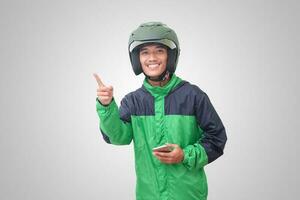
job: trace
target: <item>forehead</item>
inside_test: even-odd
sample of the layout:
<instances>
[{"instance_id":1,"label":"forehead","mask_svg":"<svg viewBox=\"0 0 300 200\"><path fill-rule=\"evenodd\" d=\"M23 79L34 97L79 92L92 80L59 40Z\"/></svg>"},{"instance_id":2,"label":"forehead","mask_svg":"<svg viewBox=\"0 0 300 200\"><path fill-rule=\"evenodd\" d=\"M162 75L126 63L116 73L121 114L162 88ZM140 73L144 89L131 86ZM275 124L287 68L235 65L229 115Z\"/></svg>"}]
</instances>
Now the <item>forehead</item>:
<instances>
[{"instance_id":1,"label":"forehead","mask_svg":"<svg viewBox=\"0 0 300 200\"><path fill-rule=\"evenodd\" d=\"M153 49L154 47L154 49L159 48L167 49L163 44L155 43L151 43L149 44L145 44L140 47L140 51L149 49Z\"/></svg>"}]
</instances>

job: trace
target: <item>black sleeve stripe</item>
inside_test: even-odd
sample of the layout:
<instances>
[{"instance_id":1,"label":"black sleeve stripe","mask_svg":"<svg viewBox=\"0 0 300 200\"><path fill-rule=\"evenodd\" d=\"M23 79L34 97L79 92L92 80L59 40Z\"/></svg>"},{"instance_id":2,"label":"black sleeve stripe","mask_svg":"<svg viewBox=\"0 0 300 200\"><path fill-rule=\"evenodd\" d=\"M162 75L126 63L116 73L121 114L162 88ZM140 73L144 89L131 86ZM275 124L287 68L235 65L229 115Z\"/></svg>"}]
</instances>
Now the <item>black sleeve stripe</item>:
<instances>
[{"instance_id":1,"label":"black sleeve stripe","mask_svg":"<svg viewBox=\"0 0 300 200\"><path fill-rule=\"evenodd\" d=\"M111 144L109 137L101 130L103 129L100 129L102 135L105 142L109 144Z\"/></svg>"},{"instance_id":2,"label":"black sleeve stripe","mask_svg":"<svg viewBox=\"0 0 300 200\"><path fill-rule=\"evenodd\" d=\"M203 92L201 91L199 95L197 95L198 100L197 98L196 104L195 106L197 111L196 114L199 126L204 131L203 136L200 141L200 142L205 149L208 156L208 163L212 162L222 155L223 155L223 150L225 146L225 144L227 140L226 132L222 122L210 101L208 96Z\"/></svg>"}]
</instances>

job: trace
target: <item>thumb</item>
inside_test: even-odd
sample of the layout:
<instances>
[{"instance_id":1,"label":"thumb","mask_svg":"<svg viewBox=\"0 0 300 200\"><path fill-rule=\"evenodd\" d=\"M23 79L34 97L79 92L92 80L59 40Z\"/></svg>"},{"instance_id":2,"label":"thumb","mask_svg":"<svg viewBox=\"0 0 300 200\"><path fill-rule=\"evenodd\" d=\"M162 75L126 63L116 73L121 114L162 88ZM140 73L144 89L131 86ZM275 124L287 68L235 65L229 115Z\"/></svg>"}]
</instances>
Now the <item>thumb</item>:
<instances>
[{"instance_id":1,"label":"thumb","mask_svg":"<svg viewBox=\"0 0 300 200\"><path fill-rule=\"evenodd\" d=\"M113 87L112 86L108 86L108 89L112 91L113 89Z\"/></svg>"}]
</instances>

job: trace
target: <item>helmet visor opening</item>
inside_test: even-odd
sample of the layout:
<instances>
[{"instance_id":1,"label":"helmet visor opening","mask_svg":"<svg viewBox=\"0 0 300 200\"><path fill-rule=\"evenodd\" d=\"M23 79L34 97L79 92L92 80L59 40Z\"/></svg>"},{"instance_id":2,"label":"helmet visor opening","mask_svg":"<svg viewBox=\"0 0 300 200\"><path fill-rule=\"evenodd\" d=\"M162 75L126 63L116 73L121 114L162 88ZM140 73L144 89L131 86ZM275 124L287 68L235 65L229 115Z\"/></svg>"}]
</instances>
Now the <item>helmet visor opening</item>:
<instances>
[{"instance_id":1,"label":"helmet visor opening","mask_svg":"<svg viewBox=\"0 0 300 200\"><path fill-rule=\"evenodd\" d=\"M162 39L160 40L156 40L140 41L135 41L130 44L129 48L129 52L132 52L134 48L135 48L140 45L144 44L155 43L159 43L164 45L170 48L170 49L174 49L178 47L176 45L173 41L166 39Z\"/></svg>"}]
</instances>

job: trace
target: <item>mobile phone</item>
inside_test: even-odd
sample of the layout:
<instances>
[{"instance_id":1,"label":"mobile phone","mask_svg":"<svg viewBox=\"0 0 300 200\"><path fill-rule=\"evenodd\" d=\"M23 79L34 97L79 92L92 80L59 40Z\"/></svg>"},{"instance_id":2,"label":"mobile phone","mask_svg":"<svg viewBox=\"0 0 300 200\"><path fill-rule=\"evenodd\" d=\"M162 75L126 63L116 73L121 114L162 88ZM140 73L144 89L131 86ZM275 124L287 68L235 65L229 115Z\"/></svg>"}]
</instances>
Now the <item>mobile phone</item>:
<instances>
[{"instance_id":1,"label":"mobile phone","mask_svg":"<svg viewBox=\"0 0 300 200\"><path fill-rule=\"evenodd\" d=\"M156 147L152 149L152 151L157 152L171 152L173 149L173 147L165 145L161 145L163 146Z\"/></svg>"}]
</instances>

